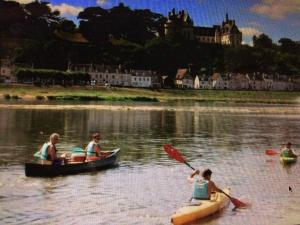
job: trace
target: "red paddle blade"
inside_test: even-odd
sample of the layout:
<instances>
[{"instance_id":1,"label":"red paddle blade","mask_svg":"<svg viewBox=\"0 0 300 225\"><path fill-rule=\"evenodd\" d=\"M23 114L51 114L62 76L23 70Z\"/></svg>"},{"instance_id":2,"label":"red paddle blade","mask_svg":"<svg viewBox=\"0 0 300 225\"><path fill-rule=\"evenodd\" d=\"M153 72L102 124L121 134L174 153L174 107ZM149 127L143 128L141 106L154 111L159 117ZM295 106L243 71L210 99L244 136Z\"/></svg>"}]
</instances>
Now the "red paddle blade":
<instances>
[{"instance_id":1,"label":"red paddle blade","mask_svg":"<svg viewBox=\"0 0 300 225\"><path fill-rule=\"evenodd\" d=\"M231 197L230 199L233 205L238 208L244 208L248 206L247 204L242 202L239 200L235 198L233 198Z\"/></svg>"},{"instance_id":2,"label":"red paddle blade","mask_svg":"<svg viewBox=\"0 0 300 225\"><path fill-rule=\"evenodd\" d=\"M166 144L163 146L166 153L172 158L182 163L186 162L185 161L185 160L179 151L174 148L169 144Z\"/></svg>"},{"instance_id":3,"label":"red paddle blade","mask_svg":"<svg viewBox=\"0 0 300 225\"><path fill-rule=\"evenodd\" d=\"M271 149L269 149L265 151L265 154L270 155L275 155L280 154L276 151Z\"/></svg>"}]
</instances>

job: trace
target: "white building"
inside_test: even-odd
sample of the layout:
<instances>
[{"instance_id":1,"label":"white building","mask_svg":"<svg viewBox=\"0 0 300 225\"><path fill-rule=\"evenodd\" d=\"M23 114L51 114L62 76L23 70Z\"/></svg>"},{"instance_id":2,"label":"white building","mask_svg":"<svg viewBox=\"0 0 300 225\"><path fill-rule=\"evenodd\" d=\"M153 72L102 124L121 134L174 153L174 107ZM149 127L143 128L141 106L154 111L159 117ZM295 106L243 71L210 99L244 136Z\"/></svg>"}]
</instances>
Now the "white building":
<instances>
[{"instance_id":1,"label":"white building","mask_svg":"<svg viewBox=\"0 0 300 225\"><path fill-rule=\"evenodd\" d=\"M94 64L76 64L74 65L70 65L69 70L74 71L85 72L89 74L91 78L91 81L97 85L104 85L123 86L127 86L127 87L131 86L131 74L126 71L122 71L121 67L119 66L96 65Z\"/></svg>"},{"instance_id":2,"label":"white building","mask_svg":"<svg viewBox=\"0 0 300 225\"><path fill-rule=\"evenodd\" d=\"M148 88L152 87L152 83L153 75L151 70L132 70L130 71L132 75L131 78L131 86L134 87L139 87Z\"/></svg>"},{"instance_id":3,"label":"white building","mask_svg":"<svg viewBox=\"0 0 300 225\"><path fill-rule=\"evenodd\" d=\"M85 72L89 74L91 78L91 82L92 82L96 85L107 85L127 87L133 87L154 88L161 88L161 79L159 75L154 72L150 70L124 70L119 66L98 65L92 64L76 64L69 66L69 70L74 71Z\"/></svg>"},{"instance_id":4,"label":"white building","mask_svg":"<svg viewBox=\"0 0 300 225\"><path fill-rule=\"evenodd\" d=\"M194 80L194 89L200 89L200 80L197 74Z\"/></svg>"}]
</instances>

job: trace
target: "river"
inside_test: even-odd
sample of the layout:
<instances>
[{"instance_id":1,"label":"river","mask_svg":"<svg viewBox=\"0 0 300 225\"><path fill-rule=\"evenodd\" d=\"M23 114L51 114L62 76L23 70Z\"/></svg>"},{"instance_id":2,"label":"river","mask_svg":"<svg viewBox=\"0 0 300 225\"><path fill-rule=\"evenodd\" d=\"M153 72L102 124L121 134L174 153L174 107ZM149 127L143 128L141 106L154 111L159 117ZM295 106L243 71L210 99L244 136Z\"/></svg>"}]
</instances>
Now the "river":
<instances>
[{"instance_id":1,"label":"river","mask_svg":"<svg viewBox=\"0 0 300 225\"><path fill-rule=\"evenodd\" d=\"M163 144L170 143L182 152L187 160L192 166L201 169L210 168L213 172L212 178L219 187L231 187L232 196L251 203L251 208L232 211L233 206L229 205L225 210L204 220L198 221L193 224L218 225L233 225L237 224L258 225L289 225L300 224L300 162L290 166L282 166L277 156L268 156L264 154L266 149L277 149L284 143L288 141L295 143L294 147L300 152L300 107L293 105L281 105L206 103L196 102L186 103L182 102L174 104L153 103L121 105L117 103L101 105L94 103L87 104L33 105L24 105L18 104L0 105L0 224L76 224L161 225L170 224L170 217L180 206L187 204L191 194L192 188L185 178L192 172L188 167L168 157L162 149ZM77 146L82 148L89 142L89 134L96 131L101 133L102 148L108 150L120 147L121 153L118 162L118 167L106 170L75 175L51 178L27 178L24 173L24 162L32 160L33 154L53 131L61 135L58 146L59 152L65 152ZM287 190L290 185L294 191Z\"/></svg>"}]
</instances>

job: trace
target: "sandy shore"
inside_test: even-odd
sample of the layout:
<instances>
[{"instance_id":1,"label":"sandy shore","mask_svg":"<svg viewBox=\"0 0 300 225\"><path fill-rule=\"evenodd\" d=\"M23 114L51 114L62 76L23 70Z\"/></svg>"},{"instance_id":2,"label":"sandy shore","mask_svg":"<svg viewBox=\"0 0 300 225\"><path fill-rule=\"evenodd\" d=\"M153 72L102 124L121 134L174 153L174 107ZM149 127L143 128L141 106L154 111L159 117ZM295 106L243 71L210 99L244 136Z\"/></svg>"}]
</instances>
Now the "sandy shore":
<instances>
[{"instance_id":1,"label":"sandy shore","mask_svg":"<svg viewBox=\"0 0 300 225\"><path fill-rule=\"evenodd\" d=\"M298 106L292 105L294 106L288 105L287 107L279 106L270 106L266 107L258 106L212 106L194 106L190 107L182 106L135 106L113 105L58 105L42 105L14 104L0 104L0 109L20 109L43 110L100 110L123 111L165 111L188 112L211 113L231 113L254 114L268 114L295 115L300 117L300 105Z\"/></svg>"}]
</instances>

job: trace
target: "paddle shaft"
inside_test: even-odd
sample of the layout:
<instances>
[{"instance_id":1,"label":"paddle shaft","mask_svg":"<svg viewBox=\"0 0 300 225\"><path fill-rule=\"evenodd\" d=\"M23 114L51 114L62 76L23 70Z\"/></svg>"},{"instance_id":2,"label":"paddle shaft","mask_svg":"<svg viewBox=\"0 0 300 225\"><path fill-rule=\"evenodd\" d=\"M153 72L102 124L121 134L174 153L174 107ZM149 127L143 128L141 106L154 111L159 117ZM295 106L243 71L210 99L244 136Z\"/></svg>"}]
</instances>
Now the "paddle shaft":
<instances>
[{"instance_id":1,"label":"paddle shaft","mask_svg":"<svg viewBox=\"0 0 300 225\"><path fill-rule=\"evenodd\" d=\"M184 161L185 164L193 170L194 170L196 169L192 167L188 162Z\"/></svg>"}]
</instances>

